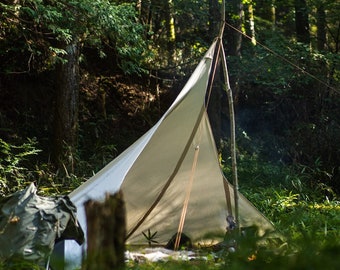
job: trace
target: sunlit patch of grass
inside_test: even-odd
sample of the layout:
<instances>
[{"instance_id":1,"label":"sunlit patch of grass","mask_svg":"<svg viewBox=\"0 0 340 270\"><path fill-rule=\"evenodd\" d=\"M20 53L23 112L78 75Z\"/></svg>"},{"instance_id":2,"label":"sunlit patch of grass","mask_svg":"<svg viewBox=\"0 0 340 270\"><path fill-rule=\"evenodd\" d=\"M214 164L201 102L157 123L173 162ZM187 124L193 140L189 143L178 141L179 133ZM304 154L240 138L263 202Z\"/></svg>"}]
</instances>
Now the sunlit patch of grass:
<instances>
[{"instance_id":1,"label":"sunlit patch of grass","mask_svg":"<svg viewBox=\"0 0 340 270\"><path fill-rule=\"evenodd\" d=\"M286 247L278 252L270 247L257 250L251 260L246 260L247 255L239 251L238 255L234 254L226 259L229 269L340 269L340 261L335 258L340 254L340 203L335 193L328 187L318 185L313 188L309 184L313 182L313 175L304 170L295 170L290 167L285 167L281 164L276 164L262 161L253 156L243 156L239 164L239 182L241 191L267 218L273 222L277 230L286 237ZM227 174L231 173L228 168L224 168Z\"/></svg>"}]
</instances>

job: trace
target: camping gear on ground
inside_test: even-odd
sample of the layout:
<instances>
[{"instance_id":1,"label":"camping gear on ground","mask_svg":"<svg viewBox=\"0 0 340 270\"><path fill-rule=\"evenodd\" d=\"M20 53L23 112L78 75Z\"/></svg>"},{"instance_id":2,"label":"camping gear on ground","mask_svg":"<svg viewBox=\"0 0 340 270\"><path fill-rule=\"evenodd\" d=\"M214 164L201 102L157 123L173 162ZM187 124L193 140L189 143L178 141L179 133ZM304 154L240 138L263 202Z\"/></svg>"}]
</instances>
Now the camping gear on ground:
<instances>
[{"instance_id":1,"label":"camping gear on ground","mask_svg":"<svg viewBox=\"0 0 340 270\"><path fill-rule=\"evenodd\" d=\"M186 234L182 233L180 237L180 241L179 246L178 246L180 250L187 249L192 249L192 244L191 240ZM171 250L175 250L175 247L176 239L178 239L178 233L175 233L171 238L169 241L165 246L165 248Z\"/></svg>"},{"instance_id":2,"label":"camping gear on ground","mask_svg":"<svg viewBox=\"0 0 340 270\"><path fill-rule=\"evenodd\" d=\"M37 195L37 189L32 182L27 188L0 199L0 258L7 260L14 258L20 258L34 262L42 265L46 264L56 242L65 239L74 239L80 246L84 240L84 234L76 219L76 208L67 196L48 197L44 197Z\"/></svg>"}]
</instances>

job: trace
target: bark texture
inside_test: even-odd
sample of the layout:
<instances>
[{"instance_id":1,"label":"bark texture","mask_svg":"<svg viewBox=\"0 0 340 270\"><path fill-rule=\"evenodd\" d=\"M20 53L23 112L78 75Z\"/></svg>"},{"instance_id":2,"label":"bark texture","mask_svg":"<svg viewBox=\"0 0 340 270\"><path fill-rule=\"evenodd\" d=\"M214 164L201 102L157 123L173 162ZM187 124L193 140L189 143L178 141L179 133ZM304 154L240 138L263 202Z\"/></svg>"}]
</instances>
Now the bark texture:
<instances>
[{"instance_id":1,"label":"bark texture","mask_svg":"<svg viewBox=\"0 0 340 270\"><path fill-rule=\"evenodd\" d=\"M57 88L54 121L54 144L53 159L58 168L66 167L69 170L73 171L74 163L74 155L77 144L78 122L79 92L79 46L77 42L73 42L64 46L67 53L63 63L57 67Z\"/></svg>"},{"instance_id":2,"label":"bark texture","mask_svg":"<svg viewBox=\"0 0 340 270\"><path fill-rule=\"evenodd\" d=\"M126 233L125 206L122 193L120 192L113 195L108 195L104 203L97 202L90 200L85 203L85 208L87 220L87 258L83 268L87 270L108 269L124 269L125 265L125 257L124 259Z\"/></svg>"}]
</instances>

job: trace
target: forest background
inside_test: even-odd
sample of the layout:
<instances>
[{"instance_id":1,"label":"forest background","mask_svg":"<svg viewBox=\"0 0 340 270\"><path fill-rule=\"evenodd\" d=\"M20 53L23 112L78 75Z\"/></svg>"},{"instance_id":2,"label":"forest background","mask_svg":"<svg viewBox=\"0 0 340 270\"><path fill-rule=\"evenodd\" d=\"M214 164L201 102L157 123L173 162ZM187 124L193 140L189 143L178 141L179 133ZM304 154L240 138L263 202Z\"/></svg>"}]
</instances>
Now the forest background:
<instances>
[{"instance_id":1,"label":"forest background","mask_svg":"<svg viewBox=\"0 0 340 270\"><path fill-rule=\"evenodd\" d=\"M183 86L200 59L218 33L221 20L221 0L138 0L134 1L104 0L1 0L0 8L0 195L4 196L23 188L34 180L43 194L66 194L103 167L152 126L169 106ZM337 205L340 191L340 53L340 2L328 0L226 0L226 27L223 38L235 103L237 147L241 190L254 200L258 207L277 223L281 222L270 209L281 200L283 209L294 206L302 199L316 203L326 201ZM209 108L209 115L225 173L230 174L229 128L228 105L221 82L217 79ZM268 185L274 189L264 190Z\"/></svg>"}]
</instances>

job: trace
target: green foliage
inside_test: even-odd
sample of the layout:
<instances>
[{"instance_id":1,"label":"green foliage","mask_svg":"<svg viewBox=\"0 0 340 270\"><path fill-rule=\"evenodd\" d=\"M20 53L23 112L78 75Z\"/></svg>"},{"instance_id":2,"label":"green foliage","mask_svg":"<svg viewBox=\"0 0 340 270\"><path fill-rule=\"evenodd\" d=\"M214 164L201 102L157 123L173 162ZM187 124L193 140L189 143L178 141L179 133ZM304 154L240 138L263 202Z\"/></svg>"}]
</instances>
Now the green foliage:
<instances>
[{"instance_id":1,"label":"green foliage","mask_svg":"<svg viewBox=\"0 0 340 270\"><path fill-rule=\"evenodd\" d=\"M87 33L89 44L100 44L99 49L106 44L115 49L119 60L118 64L126 74L130 74L135 73L139 74L144 72L141 65L148 54L146 40L143 38L144 30L143 26L137 22L136 16L137 16L135 8L132 4L126 4L116 5L109 2L110 1L88 1L92 5L92 12L88 17L93 24L94 28ZM101 49L101 55L104 56L105 52Z\"/></svg>"},{"instance_id":2,"label":"green foliage","mask_svg":"<svg viewBox=\"0 0 340 270\"><path fill-rule=\"evenodd\" d=\"M17 145L8 143L1 139L0 140L0 196L6 196L19 190L25 189L30 182L35 182L38 187L40 193L45 195L62 194L67 194L86 180L82 177L73 174L57 172L56 173L51 163L39 163L37 156L42 150L37 149L38 143L35 139L29 139L28 137L27 142ZM79 170L84 172L88 172L88 162L80 165ZM80 172L79 175L83 175Z\"/></svg>"},{"instance_id":3,"label":"green foliage","mask_svg":"<svg viewBox=\"0 0 340 270\"><path fill-rule=\"evenodd\" d=\"M0 257L0 270L29 270L27 269L34 270L42 270L46 268L44 266L40 266L33 262L28 261L20 258L13 258L10 260L6 260L2 261Z\"/></svg>"},{"instance_id":4,"label":"green foliage","mask_svg":"<svg viewBox=\"0 0 340 270\"><path fill-rule=\"evenodd\" d=\"M24 188L28 181L31 177L31 173L29 169L25 166L31 157L32 155L36 155L41 151L35 148L37 143L35 139L28 139L27 142L17 146L8 143L1 139L0 140L0 195L3 196L13 192Z\"/></svg>"},{"instance_id":5,"label":"green foliage","mask_svg":"<svg viewBox=\"0 0 340 270\"><path fill-rule=\"evenodd\" d=\"M326 173L317 168L313 169L300 165L298 170L293 166L285 166L281 163L276 164L264 161L254 156L244 155L239 159L238 166L240 188L241 192L267 217L274 222L276 228L286 236L293 245L301 245L295 241L304 241L307 233L310 237L321 243L331 244L331 240L339 239L338 229L340 225L339 213L340 209L340 203L337 196L331 188L323 184L316 186L311 186L310 183L313 182L316 173ZM231 173L229 168L225 165L224 169L227 175Z\"/></svg>"},{"instance_id":6,"label":"green foliage","mask_svg":"<svg viewBox=\"0 0 340 270\"><path fill-rule=\"evenodd\" d=\"M242 84L250 84L254 87L260 86L262 88L256 89L258 94L265 92L269 95L284 95L292 91L296 91L297 97L303 88L312 83L317 83L317 79L325 83L329 83L325 79L329 74L330 70L329 67L333 67L338 61L338 57L336 54L322 53L316 51L312 51L309 45L293 42L278 32L267 31L259 34L259 41L263 42L266 47L258 46L252 46L249 41L246 43L242 52L243 56L240 60L240 65L237 66L241 69ZM231 59L232 64L236 59ZM234 73L232 67L230 72ZM309 74L305 73L306 70ZM337 85L338 82L333 85Z\"/></svg>"},{"instance_id":7,"label":"green foliage","mask_svg":"<svg viewBox=\"0 0 340 270\"><path fill-rule=\"evenodd\" d=\"M76 42L83 46L88 46L98 49L101 55L105 55L103 48L107 47L117 55L118 64L125 73L142 73L141 65L146 51L146 43L142 36L144 29L136 20L136 12L133 4L125 4L117 5L107 0L87 1L51 1L30 0L11 4L1 4L0 11L3 16L1 20L0 42L1 46L0 54L7 62L12 54L15 61L18 52L23 56L21 62L4 63L0 68L8 72L16 72L43 71L47 69L53 69L56 63L66 61L62 58L65 53L64 45Z\"/></svg>"},{"instance_id":8,"label":"green foliage","mask_svg":"<svg viewBox=\"0 0 340 270\"><path fill-rule=\"evenodd\" d=\"M277 250L263 249L258 250L256 253L249 256L248 253L241 251L237 251L236 253L230 254L225 259L226 263L223 267L225 268L238 270L245 269L316 269L337 269L339 266L339 261L335 259L336 254L340 251L339 245L330 241L326 245L307 236L305 238L294 244L298 244L298 249L291 250L287 250L283 252L278 252Z\"/></svg>"},{"instance_id":9,"label":"green foliage","mask_svg":"<svg viewBox=\"0 0 340 270\"><path fill-rule=\"evenodd\" d=\"M210 44L211 40L208 40L212 37L208 35L208 26L207 22L210 19L216 19L214 18L209 18L209 5L208 1L196 0L189 1L183 0L174 0L175 13L176 19L179 25L181 25L182 29L181 33L177 37L177 41L179 46L183 47L187 46L186 41L191 40L190 44L195 44L199 43L207 45L204 43Z\"/></svg>"},{"instance_id":10,"label":"green foliage","mask_svg":"<svg viewBox=\"0 0 340 270\"><path fill-rule=\"evenodd\" d=\"M319 160L318 170L326 173L315 173L315 179L310 178L310 182L316 184L322 182L336 190L340 190L338 182L339 158L335 145L339 144L339 122L340 112L337 105L340 97L336 90L339 83L337 72L338 55L322 52L313 51L309 46L292 41L277 32L261 31L259 35L272 52L260 46L245 45L240 59L230 57L230 66L238 69L230 68L231 75L240 77L240 91L238 95L239 104L236 110L237 122L239 126L238 137L243 138L242 132L248 135L248 142L244 139L238 144L242 149L248 151L272 162L283 162L287 164L301 164L313 169L316 165L314 161ZM326 88L327 83L332 88Z\"/></svg>"},{"instance_id":11,"label":"green foliage","mask_svg":"<svg viewBox=\"0 0 340 270\"><path fill-rule=\"evenodd\" d=\"M209 1L195 0L191 1L181 0L174 0L172 1L153 1L148 13L140 17L146 16L150 21L151 25L144 25L150 30L146 36L150 39L149 49L152 53L148 60L148 67L152 70L156 69L165 72L162 70L171 68L172 77L180 74L186 76L188 71L190 73L206 50L212 40L212 33L209 32L209 23L206 22L211 19L218 20L218 18L209 18ZM169 49L168 30L166 24L167 18L170 15L174 18L176 35L173 48ZM167 14L166 7L171 2L170 12L171 14Z\"/></svg>"}]
</instances>

